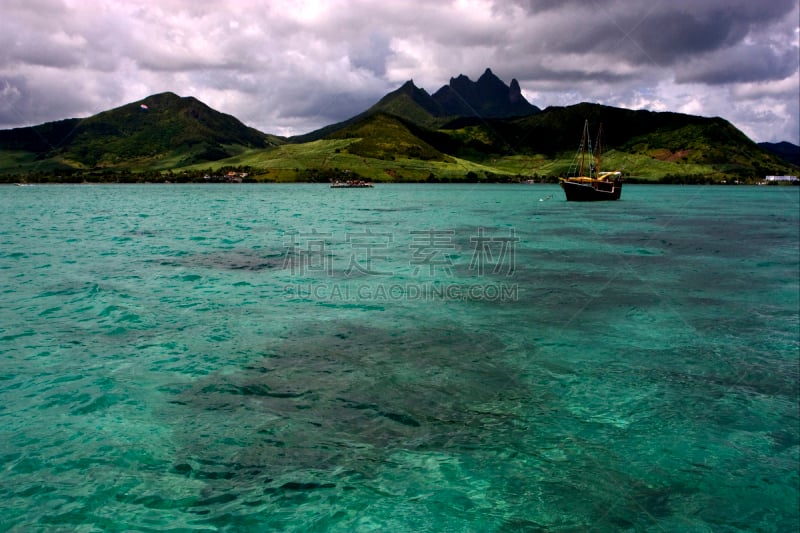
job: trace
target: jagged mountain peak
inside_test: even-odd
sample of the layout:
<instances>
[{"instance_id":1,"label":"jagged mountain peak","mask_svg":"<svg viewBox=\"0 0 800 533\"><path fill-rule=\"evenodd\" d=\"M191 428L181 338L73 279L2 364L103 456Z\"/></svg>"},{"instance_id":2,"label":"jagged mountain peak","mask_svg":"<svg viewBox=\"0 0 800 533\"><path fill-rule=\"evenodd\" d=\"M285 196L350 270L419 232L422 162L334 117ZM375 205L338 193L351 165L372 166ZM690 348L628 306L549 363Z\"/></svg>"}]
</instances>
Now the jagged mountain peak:
<instances>
[{"instance_id":1,"label":"jagged mountain peak","mask_svg":"<svg viewBox=\"0 0 800 533\"><path fill-rule=\"evenodd\" d=\"M321 138L354 124L359 120L379 112L393 115L414 124L430 128L434 128L460 117L503 118L531 115L540 112L539 108L526 101L515 78L509 87L487 68L477 82L472 81L469 77L463 74L450 78L449 84L442 87L432 95L424 89L417 87L412 79L405 81L401 86L385 95L374 105L364 112L349 119L291 139L298 143Z\"/></svg>"},{"instance_id":2,"label":"jagged mountain peak","mask_svg":"<svg viewBox=\"0 0 800 533\"><path fill-rule=\"evenodd\" d=\"M427 91L416 86L412 80L408 80L399 88L387 94L366 113L381 111L409 119L416 123L427 123L433 117L442 115L442 109Z\"/></svg>"},{"instance_id":3,"label":"jagged mountain peak","mask_svg":"<svg viewBox=\"0 0 800 533\"><path fill-rule=\"evenodd\" d=\"M529 115L539 112L539 108L529 103L522 94L519 84L516 79L512 79L511 86L507 85L488 68L474 83L470 78L463 74L450 79L449 85L444 86L434 93L433 97L442 107L447 115L454 116L494 118Z\"/></svg>"},{"instance_id":4,"label":"jagged mountain peak","mask_svg":"<svg viewBox=\"0 0 800 533\"><path fill-rule=\"evenodd\" d=\"M490 68L487 68L482 75L478 78L478 83L491 81L492 82L498 81L502 84L502 80L494 74Z\"/></svg>"},{"instance_id":5,"label":"jagged mountain peak","mask_svg":"<svg viewBox=\"0 0 800 533\"><path fill-rule=\"evenodd\" d=\"M515 104L520 101L524 100L519 83L514 77L510 83L509 90L509 99L512 104Z\"/></svg>"}]
</instances>

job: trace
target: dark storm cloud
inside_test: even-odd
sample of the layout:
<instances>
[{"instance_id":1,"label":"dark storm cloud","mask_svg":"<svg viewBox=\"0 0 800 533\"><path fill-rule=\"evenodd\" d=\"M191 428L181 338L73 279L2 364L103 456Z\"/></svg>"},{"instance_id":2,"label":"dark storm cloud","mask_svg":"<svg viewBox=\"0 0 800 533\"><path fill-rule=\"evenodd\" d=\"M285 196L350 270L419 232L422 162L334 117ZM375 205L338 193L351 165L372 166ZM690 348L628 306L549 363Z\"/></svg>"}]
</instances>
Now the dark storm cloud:
<instances>
[{"instance_id":1,"label":"dark storm cloud","mask_svg":"<svg viewBox=\"0 0 800 533\"><path fill-rule=\"evenodd\" d=\"M718 85L743 82L756 82L768 80L779 80L791 75L798 67L796 54L791 51L780 52L763 45L761 46L745 46L723 51L715 54L706 61L700 62L689 62L676 71L676 81L680 83L703 83L711 85Z\"/></svg>"},{"instance_id":2,"label":"dark storm cloud","mask_svg":"<svg viewBox=\"0 0 800 533\"><path fill-rule=\"evenodd\" d=\"M767 2L732 0L689 0L641 2L616 0L575 1L571 2L533 0L518 3L528 14L532 32L542 36L537 46L541 51L551 53L601 52L636 64L668 66L684 62L687 58L710 53L735 46L756 34L773 23L782 21L798 7L796 0L778 0ZM548 21L547 25L536 28L537 15Z\"/></svg>"},{"instance_id":3,"label":"dark storm cloud","mask_svg":"<svg viewBox=\"0 0 800 533\"><path fill-rule=\"evenodd\" d=\"M341 93L337 94L313 95L288 101L286 105L281 107L280 117L290 118L307 117L314 117L318 119L320 124L325 125L355 116L370 107L376 101L370 96L360 96L349 93Z\"/></svg>"},{"instance_id":4,"label":"dark storm cloud","mask_svg":"<svg viewBox=\"0 0 800 533\"><path fill-rule=\"evenodd\" d=\"M0 124L5 124L11 127L22 124L37 124L72 117L63 113L65 108L80 110L85 115L89 114L96 104L93 99L71 91L66 91L58 98L53 98L50 91L44 92L38 87L31 87L25 77L0 77Z\"/></svg>"},{"instance_id":5,"label":"dark storm cloud","mask_svg":"<svg viewBox=\"0 0 800 533\"><path fill-rule=\"evenodd\" d=\"M637 24L631 17L619 23L621 28L632 27L629 37L640 46L644 57L639 57L640 61L653 61L659 65L671 65L683 63L689 57L701 56L722 50L737 47L748 38L753 38L765 24L780 20L792 10L792 1L781 0L773 2L696 2L683 9L667 10L655 10ZM757 52L769 56L769 50L761 47Z\"/></svg>"},{"instance_id":6,"label":"dark storm cloud","mask_svg":"<svg viewBox=\"0 0 800 533\"><path fill-rule=\"evenodd\" d=\"M378 76L384 76L386 72L386 68L387 58L392 55L390 43L391 41L390 37L380 32L371 32L365 40L355 42L351 44L348 55L354 67L366 69Z\"/></svg>"}]
</instances>

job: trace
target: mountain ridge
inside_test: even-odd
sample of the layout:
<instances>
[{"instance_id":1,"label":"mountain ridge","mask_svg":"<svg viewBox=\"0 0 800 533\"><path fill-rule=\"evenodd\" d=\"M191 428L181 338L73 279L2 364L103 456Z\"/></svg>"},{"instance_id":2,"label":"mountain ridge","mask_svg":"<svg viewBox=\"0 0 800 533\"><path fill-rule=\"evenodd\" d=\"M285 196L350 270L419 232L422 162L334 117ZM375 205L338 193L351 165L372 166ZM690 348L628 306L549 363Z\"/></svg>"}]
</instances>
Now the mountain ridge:
<instances>
[{"instance_id":1,"label":"mountain ridge","mask_svg":"<svg viewBox=\"0 0 800 533\"><path fill-rule=\"evenodd\" d=\"M796 166L800 167L800 146L785 141L775 143L767 142L758 143L758 145L767 151Z\"/></svg>"},{"instance_id":2,"label":"mountain ridge","mask_svg":"<svg viewBox=\"0 0 800 533\"><path fill-rule=\"evenodd\" d=\"M172 152L181 151L185 162L213 161L229 157L238 150L249 148L266 148L281 141L277 137L266 134L245 125L235 117L216 111L192 96L182 97L170 92L163 92L81 119L67 119L31 127L0 131L0 149L36 152L40 159L51 159L62 162L64 167L86 168L116 166L148 159L165 159L165 165L173 164Z\"/></svg>"},{"instance_id":3,"label":"mountain ridge","mask_svg":"<svg viewBox=\"0 0 800 533\"><path fill-rule=\"evenodd\" d=\"M267 177L268 168L281 167L278 180L311 179L354 165L378 179L418 179L444 172L453 178L460 172L475 176L503 176L557 175L567 170L565 160L574 154L585 119L590 121L593 132L603 122L611 163L628 168L627 172L657 179L670 176L697 181L751 180L767 174L798 173L799 168L779 156L794 153L790 146L759 146L726 120L677 113L617 108L588 102L542 109L526 101L515 78L508 85L487 68L476 82L461 73L432 95L408 80L366 110L346 120L300 136L286 138L264 133L243 124L238 118L217 111L192 96L183 97L171 92L160 93L81 119L66 119L24 128L0 131L0 175L142 172L207 169L228 166L262 166Z\"/></svg>"},{"instance_id":4,"label":"mountain ridge","mask_svg":"<svg viewBox=\"0 0 800 533\"><path fill-rule=\"evenodd\" d=\"M449 84L443 86L432 95L425 90L416 86L412 79L406 81L397 89L386 94L367 110L349 119L300 135L288 138L292 142L307 142L323 138L375 113L382 112L394 115L424 127L436 128L459 117L490 119L532 115L542 110L526 101L516 79L512 79L511 85L506 85L488 67L478 80L473 82L464 74L451 78Z\"/></svg>"},{"instance_id":5,"label":"mountain ridge","mask_svg":"<svg viewBox=\"0 0 800 533\"><path fill-rule=\"evenodd\" d=\"M447 115L467 117L498 118L504 118L534 114L542 111L537 107L529 102L523 97L518 81L514 78L508 86L494 74L488 67L477 81L473 82L466 76L462 74L457 77L450 79L449 85L445 85L434 93L432 97L444 110Z\"/></svg>"}]
</instances>

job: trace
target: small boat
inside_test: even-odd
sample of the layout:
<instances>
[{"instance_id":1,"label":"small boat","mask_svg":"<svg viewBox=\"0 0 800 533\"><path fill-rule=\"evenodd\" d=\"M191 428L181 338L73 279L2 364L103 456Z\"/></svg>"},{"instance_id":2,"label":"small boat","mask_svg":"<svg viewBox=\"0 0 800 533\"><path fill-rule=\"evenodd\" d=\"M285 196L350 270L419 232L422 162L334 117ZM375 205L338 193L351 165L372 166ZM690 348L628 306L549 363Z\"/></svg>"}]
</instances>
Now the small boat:
<instances>
[{"instance_id":1,"label":"small boat","mask_svg":"<svg viewBox=\"0 0 800 533\"><path fill-rule=\"evenodd\" d=\"M340 181L338 180L331 183L331 188L372 188L374 184L361 180L354 180Z\"/></svg>"},{"instance_id":2,"label":"small boat","mask_svg":"<svg viewBox=\"0 0 800 533\"><path fill-rule=\"evenodd\" d=\"M598 132L596 154L592 150L588 127L588 119L585 122L581 145L570 173L573 177L559 178L560 184L566 195L567 201L594 201L617 200L621 197L622 181L622 171L600 172L601 152L601 142L602 124ZM590 162L587 166L587 157Z\"/></svg>"}]
</instances>

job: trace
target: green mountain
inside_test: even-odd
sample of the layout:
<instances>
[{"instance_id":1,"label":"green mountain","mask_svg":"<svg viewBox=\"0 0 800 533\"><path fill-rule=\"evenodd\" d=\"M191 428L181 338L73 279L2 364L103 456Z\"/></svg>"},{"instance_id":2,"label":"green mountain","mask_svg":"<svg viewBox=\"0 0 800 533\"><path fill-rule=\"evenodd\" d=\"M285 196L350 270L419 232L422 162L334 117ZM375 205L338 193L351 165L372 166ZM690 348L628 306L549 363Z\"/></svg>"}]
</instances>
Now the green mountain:
<instances>
[{"instance_id":1,"label":"green mountain","mask_svg":"<svg viewBox=\"0 0 800 533\"><path fill-rule=\"evenodd\" d=\"M406 81L400 88L387 94L366 111L345 121L327 126L309 133L291 138L290 142L307 142L324 138L340 130L348 127L377 113L383 113L395 116L407 122L427 128L435 129L458 118L471 117L487 120L531 115L540 112L539 108L527 102L522 94L517 80L513 79L509 87L488 69L475 83L463 74L451 79L449 85L442 86L433 96L415 85L413 80Z\"/></svg>"},{"instance_id":2,"label":"green mountain","mask_svg":"<svg viewBox=\"0 0 800 533\"><path fill-rule=\"evenodd\" d=\"M339 131L344 130L377 114L385 114L398 117L405 121L429 128L435 128L447 122L448 118L442 118L444 112L440 105L424 90L415 86L413 80L409 80L399 88L387 94L371 107L365 111L347 120L327 126L303 135L292 137L288 141L295 143L309 142L333 136Z\"/></svg>"},{"instance_id":3,"label":"green mountain","mask_svg":"<svg viewBox=\"0 0 800 533\"><path fill-rule=\"evenodd\" d=\"M159 94L83 119L69 119L27 128L0 131L0 174L2 181L79 179L140 181L164 179L191 180L236 169L248 172L248 179L267 181L327 181L345 174L386 181L517 181L529 178L551 180L567 172L578 149L584 121L588 120L593 133L603 126L602 168L623 170L627 179L687 183L758 181L766 175L799 174L800 169L778 152L786 147L760 147L724 119L665 112L637 111L587 103L541 110L524 100L515 79L507 86L488 69L475 83L461 75L432 95L408 81L353 118L300 136L287 139L258 132L231 116L216 111L192 97L182 98L170 93Z\"/></svg>"},{"instance_id":4,"label":"green mountain","mask_svg":"<svg viewBox=\"0 0 800 533\"><path fill-rule=\"evenodd\" d=\"M446 121L441 119L446 116L444 108L423 89L416 87L413 80L409 80L398 89L387 94L366 112L367 115L375 113L384 113L400 117L409 122L426 127L437 127Z\"/></svg>"},{"instance_id":5,"label":"green mountain","mask_svg":"<svg viewBox=\"0 0 800 533\"><path fill-rule=\"evenodd\" d=\"M791 163L754 143L726 120L666 112L636 111L588 103L542 110L523 99L516 79L508 86L487 69L475 83L462 74L431 95L419 88L410 80L382 98L368 110L350 119L289 140L295 142L359 137L358 132L371 131L359 143L346 148L347 152L377 155L380 160L393 151L400 157L419 152L431 160L455 159L492 167L496 172L555 177L566 172L579 145L584 121L588 119L594 131L603 123L603 148L607 165L623 169L630 178L682 182L744 180L753 181L768 174L797 172ZM402 136L394 138L398 128L385 128L389 115L404 127ZM431 157L434 151L442 156Z\"/></svg>"},{"instance_id":6,"label":"green mountain","mask_svg":"<svg viewBox=\"0 0 800 533\"><path fill-rule=\"evenodd\" d=\"M144 99L83 119L69 119L32 127L0 131L0 151L17 155L19 171L120 168L131 169L167 169L194 163L216 161L227 158L248 148L266 148L283 142L281 138L264 134L243 124L234 117L214 110L193 97L182 97L169 92L150 96Z\"/></svg>"},{"instance_id":7,"label":"green mountain","mask_svg":"<svg viewBox=\"0 0 800 533\"><path fill-rule=\"evenodd\" d=\"M789 163L764 150L724 119L665 112L635 111L588 103L562 107L552 107L528 116L506 118L460 117L431 125L422 111L433 107L429 99L409 82L383 99L379 104L392 106L388 112L377 106L345 123L341 123L323 138L328 140L353 139L353 143L337 149L341 152L381 161L409 158L424 161L468 161L490 169L491 180L501 176L537 176L552 179L567 172L579 147L584 121L588 119L596 144L596 130L603 124L602 147L604 168L622 169L629 179L660 180L669 182L754 181L766 175L792 173Z\"/></svg>"}]
</instances>

